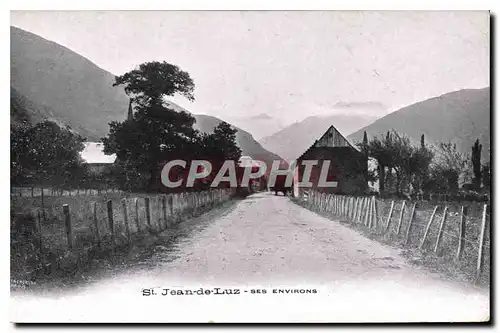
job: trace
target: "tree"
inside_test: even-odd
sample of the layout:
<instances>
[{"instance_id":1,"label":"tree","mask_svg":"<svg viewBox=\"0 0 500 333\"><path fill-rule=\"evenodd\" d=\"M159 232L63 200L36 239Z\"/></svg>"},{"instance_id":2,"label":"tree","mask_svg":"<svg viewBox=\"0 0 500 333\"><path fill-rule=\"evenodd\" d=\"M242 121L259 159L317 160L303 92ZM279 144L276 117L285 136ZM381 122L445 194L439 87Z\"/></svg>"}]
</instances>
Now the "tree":
<instances>
[{"instance_id":1,"label":"tree","mask_svg":"<svg viewBox=\"0 0 500 333\"><path fill-rule=\"evenodd\" d=\"M170 64L164 61L162 62L155 61L143 63L137 68L122 75L116 77L113 86L124 85L126 94L134 96L132 100L140 106L162 105L164 96L172 96L176 94L181 94L189 100L194 102L194 91L195 85L188 72L182 71L178 66Z\"/></svg>"},{"instance_id":2,"label":"tree","mask_svg":"<svg viewBox=\"0 0 500 333\"><path fill-rule=\"evenodd\" d=\"M40 185L77 186L86 175L86 168L80 156L80 152L84 149L84 143L85 139L72 131L69 127L63 128L51 121L45 120L33 126L24 126L13 128L11 132L11 167L13 171L12 177L13 183L27 183Z\"/></svg>"},{"instance_id":3,"label":"tree","mask_svg":"<svg viewBox=\"0 0 500 333\"><path fill-rule=\"evenodd\" d=\"M378 165L378 169L379 189L380 193L384 193L385 189L385 168L389 166L391 161L390 157L386 148L387 143L390 138L389 132L385 141L381 140L377 137L373 137L367 144L364 139L363 142L357 144L362 152L368 152L368 155L372 157L376 160Z\"/></svg>"},{"instance_id":4,"label":"tree","mask_svg":"<svg viewBox=\"0 0 500 333\"><path fill-rule=\"evenodd\" d=\"M232 160L236 162L241 158L241 151L236 142L236 136L237 130L229 124L225 122L220 122L214 129L214 133L203 136L203 144L204 154L209 158L214 159L219 161Z\"/></svg>"},{"instance_id":5,"label":"tree","mask_svg":"<svg viewBox=\"0 0 500 333\"><path fill-rule=\"evenodd\" d=\"M364 138L363 142L358 144L362 151L366 151L369 155L377 160L378 166L379 182L380 192L383 193L388 185L388 177L386 177L385 169L387 168L390 175L395 174L394 185L397 194L401 194L410 190L410 185L414 191L420 191L427 176L429 164L431 163L433 156L432 151L426 147L422 136L420 148L413 146L407 136L401 135L393 130L386 133L385 137L382 139L375 137L370 140Z\"/></svg>"},{"instance_id":6,"label":"tree","mask_svg":"<svg viewBox=\"0 0 500 333\"><path fill-rule=\"evenodd\" d=\"M123 122L111 122L108 137L102 139L105 154L116 154L117 158L116 174L129 175L120 181L122 187L141 189L148 188L152 189L157 186L162 164L170 160L179 159L190 160L199 156L200 133L193 128L195 120L191 115L183 111L179 112L157 105L146 107L139 107L132 120L127 120Z\"/></svg>"},{"instance_id":7,"label":"tree","mask_svg":"<svg viewBox=\"0 0 500 333\"><path fill-rule=\"evenodd\" d=\"M203 134L193 128L196 119L190 114L184 111L176 111L164 106L164 97L180 94L193 102L194 83L187 72L180 70L177 66L162 62L149 62L141 65L136 69L117 77L113 85L125 85L125 91L135 105L135 112L130 111L128 119L121 122L111 122L109 135L103 140L105 154L116 154L117 158L115 165L112 171L121 187L128 190L137 189L145 189L154 190L160 186L160 175L162 167L168 161L178 159L188 162L194 159L239 159L241 152L235 142L235 130L225 123L221 123L212 134Z\"/></svg>"},{"instance_id":8,"label":"tree","mask_svg":"<svg viewBox=\"0 0 500 333\"><path fill-rule=\"evenodd\" d=\"M446 143L439 143L437 148L436 157L431 166L431 177L430 182L427 187L430 189L442 192L456 192L459 188L461 178L465 179L469 177L468 173L470 169L470 160L468 156L459 152L456 147L456 144L450 142Z\"/></svg>"},{"instance_id":9,"label":"tree","mask_svg":"<svg viewBox=\"0 0 500 333\"><path fill-rule=\"evenodd\" d=\"M490 162L488 162L483 165L482 174L482 180L484 188L485 188L489 190L491 186L491 171Z\"/></svg>"},{"instance_id":10,"label":"tree","mask_svg":"<svg viewBox=\"0 0 500 333\"><path fill-rule=\"evenodd\" d=\"M367 182L368 181L370 177L369 176L368 167L369 149L369 145L368 140L367 133L368 132L364 131L363 138L363 140L361 148L363 155L364 153L366 167L364 175L364 176Z\"/></svg>"},{"instance_id":11,"label":"tree","mask_svg":"<svg viewBox=\"0 0 500 333\"><path fill-rule=\"evenodd\" d=\"M471 161L473 169L474 178L473 179L473 185L476 191L479 191L481 187L481 154L482 146L479 142L479 139L477 139L472 147Z\"/></svg>"}]
</instances>

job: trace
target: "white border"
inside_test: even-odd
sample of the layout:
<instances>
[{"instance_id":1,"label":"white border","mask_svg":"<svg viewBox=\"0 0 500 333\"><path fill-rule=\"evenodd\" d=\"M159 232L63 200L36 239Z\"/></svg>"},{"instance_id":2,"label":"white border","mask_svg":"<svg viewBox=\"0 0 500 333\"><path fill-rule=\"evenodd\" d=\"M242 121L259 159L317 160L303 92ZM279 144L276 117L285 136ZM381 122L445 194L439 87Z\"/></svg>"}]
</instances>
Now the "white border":
<instances>
[{"instance_id":1,"label":"white border","mask_svg":"<svg viewBox=\"0 0 500 333\"><path fill-rule=\"evenodd\" d=\"M281 10L285 9L290 10L490 10L494 13L500 12L498 8L500 2L480 0L468 1L450 0L446 1L428 0L403 1L397 0L376 1L372 0L310 0L306 1L288 0L260 0L230 1L178 0L172 1L152 0L130 1L110 0L62 1L17 0L6 5L2 2L6 10L1 11L2 22L10 22L9 10L147 10ZM5 161L1 166L4 183L2 187L2 208L4 215L4 228L2 246L4 246L2 253L9 253L9 237L7 220L9 215L9 204L10 198L8 186L9 169ZM9 103L9 89L7 81L10 77L9 70L9 52L2 52L2 77L5 83L1 92L1 96L5 106ZM5 254L1 259L4 269L1 270L4 279L2 285L3 299L8 301L9 259ZM4 140L0 140L4 156L8 155L9 147L8 131L5 127ZM6 23L1 31L2 45L9 46L9 30ZM11 331L15 329L13 325L8 323L8 312L4 311L7 317L2 319L6 329L3 332ZM5 108L1 116L6 117L2 123L6 128L9 122ZM495 146L499 146L500 136L496 135ZM104 328L90 328L94 331L104 331ZM497 175L498 163L495 158L495 173ZM45 330L52 331L52 327ZM496 227L497 233L500 228ZM497 38L495 34L495 42Z\"/></svg>"}]
</instances>

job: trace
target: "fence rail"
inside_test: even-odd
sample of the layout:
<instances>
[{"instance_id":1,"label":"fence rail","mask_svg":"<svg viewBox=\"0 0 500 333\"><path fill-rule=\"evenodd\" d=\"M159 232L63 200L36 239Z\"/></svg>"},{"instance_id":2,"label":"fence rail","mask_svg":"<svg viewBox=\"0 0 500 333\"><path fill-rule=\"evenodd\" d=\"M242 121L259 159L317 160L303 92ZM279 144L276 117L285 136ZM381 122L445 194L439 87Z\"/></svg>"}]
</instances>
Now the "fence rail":
<instances>
[{"instance_id":1,"label":"fence rail","mask_svg":"<svg viewBox=\"0 0 500 333\"><path fill-rule=\"evenodd\" d=\"M367 229L372 233L381 236L390 241L396 242L405 247L414 247L422 250L424 255L434 254L438 257L453 261L477 283L482 276L489 281L490 263L490 243L491 239L488 226L490 222L489 204L470 202L468 204L448 202L437 205L435 203L422 200L416 201L381 199L374 196L365 196L361 197L329 194L313 190L309 191L298 199L308 208L326 214L355 226Z\"/></svg>"},{"instance_id":2,"label":"fence rail","mask_svg":"<svg viewBox=\"0 0 500 333\"><path fill-rule=\"evenodd\" d=\"M49 188L35 187L11 187L11 191L10 193L11 197L36 197L59 196L90 196L99 195L107 193L112 193L122 194L127 193L118 189L112 188L94 189L90 188L72 189Z\"/></svg>"}]
</instances>

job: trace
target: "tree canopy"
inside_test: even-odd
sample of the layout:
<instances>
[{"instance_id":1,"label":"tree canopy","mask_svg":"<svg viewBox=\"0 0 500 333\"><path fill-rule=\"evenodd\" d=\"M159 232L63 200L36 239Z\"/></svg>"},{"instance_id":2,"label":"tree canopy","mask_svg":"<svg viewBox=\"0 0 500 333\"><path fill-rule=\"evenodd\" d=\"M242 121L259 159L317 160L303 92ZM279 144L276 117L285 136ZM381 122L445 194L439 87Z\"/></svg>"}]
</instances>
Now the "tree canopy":
<instances>
[{"instance_id":1,"label":"tree canopy","mask_svg":"<svg viewBox=\"0 0 500 333\"><path fill-rule=\"evenodd\" d=\"M182 95L191 101L194 101L194 91L195 85L188 72L182 71L178 66L164 62L153 61L144 63L137 68L120 76L116 76L113 86L123 85L127 95L133 95L133 101L139 105L143 106L158 105L162 105L162 99L167 96L172 96L178 93Z\"/></svg>"},{"instance_id":2,"label":"tree canopy","mask_svg":"<svg viewBox=\"0 0 500 333\"><path fill-rule=\"evenodd\" d=\"M81 158L80 153L84 148L85 139L79 135L71 131L68 127L62 128L57 124L47 119L32 126L24 122L21 126L11 126L11 183L18 184L59 185L77 186L86 173L86 167Z\"/></svg>"},{"instance_id":3,"label":"tree canopy","mask_svg":"<svg viewBox=\"0 0 500 333\"><path fill-rule=\"evenodd\" d=\"M109 154L116 153L117 159L115 166L115 174L120 175L121 186L130 189L156 189L160 186L159 177L162 166L170 160L181 159L187 161L204 158L227 159L239 159L241 152L236 144L235 137L236 130L232 129L228 124L222 123L217 126L212 134L201 133L193 128L196 119L190 114L184 111L176 111L165 106L163 98L177 94L185 96L189 101L194 101L194 83L187 72L180 70L177 66L162 62L148 62L121 76L117 76L113 85L124 85L126 93L130 96L134 105L132 115L122 122L110 122L110 131L108 137L102 139L105 153Z\"/></svg>"}]
</instances>

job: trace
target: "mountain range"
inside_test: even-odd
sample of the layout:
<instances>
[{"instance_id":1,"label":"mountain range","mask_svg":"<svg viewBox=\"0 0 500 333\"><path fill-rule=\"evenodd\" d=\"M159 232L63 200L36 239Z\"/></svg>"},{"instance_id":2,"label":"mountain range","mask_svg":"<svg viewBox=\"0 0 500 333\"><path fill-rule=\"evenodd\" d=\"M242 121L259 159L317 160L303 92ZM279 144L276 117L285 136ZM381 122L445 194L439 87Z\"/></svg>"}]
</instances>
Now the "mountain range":
<instances>
[{"instance_id":1,"label":"mountain range","mask_svg":"<svg viewBox=\"0 0 500 333\"><path fill-rule=\"evenodd\" d=\"M482 160L490 160L490 87L481 89L464 89L425 100L397 110L379 119L371 113L358 113L358 109L375 109L384 112L385 106L377 102L366 102L346 101L324 108L322 116L311 116L287 126L274 116L264 113L252 116L234 116L224 119L237 129L237 142L244 155L269 162L278 159L293 160L299 156L333 124L352 143L360 141L365 130L369 137L379 136L391 130L406 134L415 144L419 142L421 134L425 134L426 142L434 145L439 142L455 142L462 153L470 153L473 142L478 138L483 146ZM122 87L112 87L115 76L99 67L87 59L65 47L36 35L11 26L11 122L26 120L34 123L46 118L68 126L91 141L98 141L108 133L110 121L123 121L127 115L128 99ZM193 114L196 119L196 128L204 132L210 132L223 120L209 115ZM187 110L172 102L167 104L175 110ZM335 114L328 114L330 109L338 109ZM261 139L256 141L252 134Z\"/></svg>"},{"instance_id":2,"label":"mountain range","mask_svg":"<svg viewBox=\"0 0 500 333\"><path fill-rule=\"evenodd\" d=\"M315 140L320 138L332 124L335 128L343 134L350 133L369 124L375 120L376 116L371 115L351 114L336 114L329 116L312 116L308 117L302 121L293 124L269 136L263 138L259 141L261 145L267 149L274 151L288 161L298 158L306 150L312 145Z\"/></svg>"},{"instance_id":3,"label":"mountain range","mask_svg":"<svg viewBox=\"0 0 500 333\"><path fill-rule=\"evenodd\" d=\"M452 92L416 103L400 109L385 116L349 135L347 139L354 143L362 140L363 132L367 132L368 138L383 135L388 131L393 129L397 132L406 134L413 142L418 143L422 134L424 134L426 141L432 145L442 142L455 142L458 150L463 153L470 153L475 140L478 139L483 146L482 153L482 161L490 160L490 124L491 120L490 101L490 87L479 89L465 89Z\"/></svg>"},{"instance_id":4,"label":"mountain range","mask_svg":"<svg viewBox=\"0 0 500 333\"><path fill-rule=\"evenodd\" d=\"M85 137L90 141L98 141L108 133L110 121L121 121L126 119L129 99L122 87L113 87L114 75L102 69L84 57L63 46L34 34L15 27L11 27L11 122L26 120L35 123L43 119L47 119L69 126L76 132ZM247 132L236 127L237 131L237 142L244 155L267 162L281 158L277 155L265 149ZM197 121L196 126L200 131L209 132L223 120L210 116L193 114ZM169 101L170 108L188 111Z\"/></svg>"}]
</instances>

